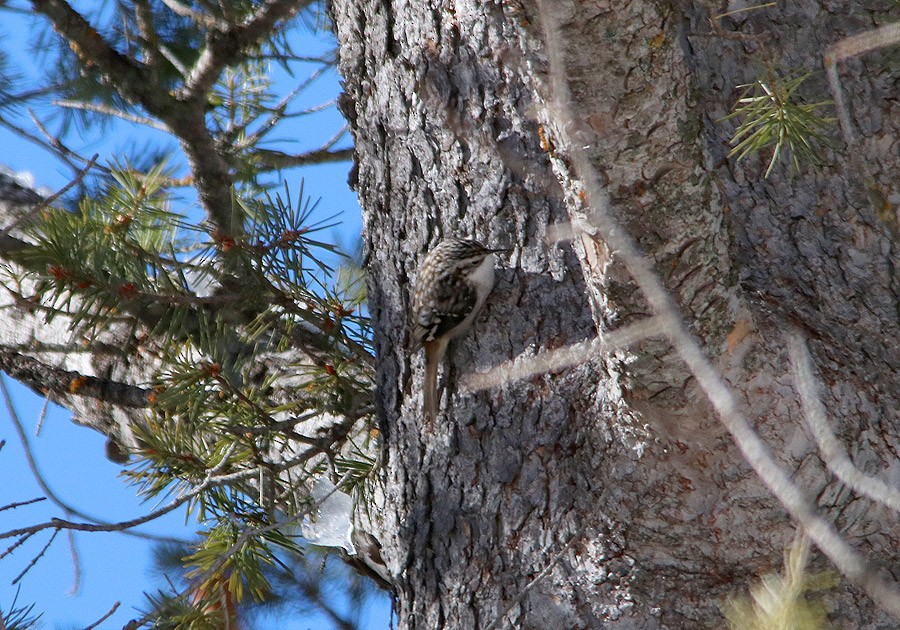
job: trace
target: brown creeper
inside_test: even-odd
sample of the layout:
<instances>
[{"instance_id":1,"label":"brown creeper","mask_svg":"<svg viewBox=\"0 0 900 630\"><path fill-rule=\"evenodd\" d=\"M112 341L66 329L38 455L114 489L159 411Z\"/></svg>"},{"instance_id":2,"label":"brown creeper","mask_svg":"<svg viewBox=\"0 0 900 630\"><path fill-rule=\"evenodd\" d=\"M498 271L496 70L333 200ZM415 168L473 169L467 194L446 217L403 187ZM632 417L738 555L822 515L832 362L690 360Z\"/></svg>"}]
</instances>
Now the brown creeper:
<instances>
[{"instance_id":1,"label":"brown creeper","mask_svg":"<svg viewBox=\"0 0 900 630\"><path fill-rule=\"evenodd\" d=\"M413 297L412 312L412 352L425 346L424 412L427 420L432 421L436 417L438 404L437 389L438 368L450 340L466 333L482 307L494 284L495 250L486 248L475 240L452 238L443 241L426 256L420 268Z\"/></svg>"}]
</instances>

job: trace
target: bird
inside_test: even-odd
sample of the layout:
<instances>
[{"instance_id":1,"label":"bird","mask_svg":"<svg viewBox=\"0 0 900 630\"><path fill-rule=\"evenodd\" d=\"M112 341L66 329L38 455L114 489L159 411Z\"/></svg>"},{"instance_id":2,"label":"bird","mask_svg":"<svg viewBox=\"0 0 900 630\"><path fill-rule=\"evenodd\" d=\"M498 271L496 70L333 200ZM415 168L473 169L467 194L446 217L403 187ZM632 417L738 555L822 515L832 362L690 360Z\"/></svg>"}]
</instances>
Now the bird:
<instances>
[{"instance_id":1,"label":"bird","mask_svg":"<svg viewBox=\"0 0 900 630\"><path fill-rule=\"evenodd\" d=\"M438 405L437 386L438 369L450 341L467 333L495 284L495 253L503 250L490 249L473 239L449 238L442 241L427 254L420 267L413 294L411 314L412 336L411 348L413 353L425 347L424 412L427 421L435 420Z\"/></svg>"}]
</instances>

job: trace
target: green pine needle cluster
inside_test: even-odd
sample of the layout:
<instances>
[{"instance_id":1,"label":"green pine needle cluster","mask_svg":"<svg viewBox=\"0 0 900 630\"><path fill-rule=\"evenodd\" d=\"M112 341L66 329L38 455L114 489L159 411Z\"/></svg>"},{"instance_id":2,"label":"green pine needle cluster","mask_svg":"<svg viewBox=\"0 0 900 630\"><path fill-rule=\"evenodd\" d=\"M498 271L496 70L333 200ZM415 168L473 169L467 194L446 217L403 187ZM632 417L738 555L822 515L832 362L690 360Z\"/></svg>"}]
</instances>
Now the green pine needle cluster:
<instances>
[{"instance_id":1,"label":"green pine needle cluster","mask_svg":"<svg viewBox=\"0 0 900 630\"><path fill-rule=\"evenodd\" d=\"M166 2L115 3L107 8L74 7L92 28L87 46L80 19L58 24L54 11L32 10L44 27L36 44L43 65L40 77L19 77L0 50L0 124L43 145L76 173L58 207L42 206L14 227L20 245L0 266L7 287L25 310L70 328L72 346L115 367L111 381L146 393L147 409L135 412L134 401L102 400L128 406L128 435L110 437L132 440L132 460L125 474L147 500L184 502L203 530L200 542L182 556L191 569L186 590L149 597L146 622L160 628L228 628L241 601L272 596L266 576L281 555L302 553L295 536L299 522L317 508L309 493L323 475L366 507L377 476L373 422L374 351L365 295L365 279L357 264L329 241L335 221L315 219L316 202L281 185L284 169L348 159L345 127L337 125L330 140L312 148L281 125L333 106L297 105L304 90L335 66L335 52L294 52L296 25L322 25L325 2L261 3L238 0L178 8ZM104 166L67 148L67 134L77 126L79 143L114 120L124 120L169 135L166 142L132 147ZM92 56L100 49L128 62L112 71ZM274 67L299 78L288 88L273 79ZM184 149L180 159L163 153L174 144ZM35 124L47 135L46 142L30 131Z\"/></svg>"},{"instance_id":2,"label":"green pine needle cluster","mask_svg":"<svg viewBox=\"0 0 900 630\"><path fill-rule=\"evenodd\" d=\"M136 623L131 626L126 626L126 630L149 626L156 630L220 630L229 626L231 616L227 606L213 605L200 606L195 599L187 597L183 594L176 594L165 592L159 592L155 594L147 594L147 609L140 625Z\"/></svg>"},{"instance_id":3,"label":"green pine needle cluster","mask_svg":"<svg viewBox=\"0 0 900 630\"><path fill-rule=\"evenodd\" d=\"M202 545L186 559L187 566L191 568L186 577L197 581L197 592L216 592L221 585L237 601L242 601L248 592L256 601L263 601L271 589L263 570L264 566L275 562L271 544L295 550L299 549L293 541L272 531L256 537L241 524L223 518L214 528L204 533Z\"/></svg>"},{"instance_id":4,"label":"green pine needle cluster","mask_svg":"<svg viewBox=\"0 0 900 630\"><path fill-rule=\"evenodd\" d=\"M316 236L333 223L310 223L315 204L303 198L293 204L288 189L283 197L264 193L236 200L250 219L244 232L228 236L191 224L173 211L169 176L163 163L145 174L126 167L115 171L104 195L82 201L77 211L45 209L27 229L34 244L20 258L48 319L67 316L76 334L90 340L109 326L128 325L133 343L122 354L141 352L157 363L148 415L132 429L141 447L126 475L146 497L179 496L204 487L187 505L206 528L198 547L189 557L192 608L226 594L236 603L247 595L263 600L269 591L262 569L274 561L276 549L300 551L290 532L311 508L302 491L323 474L345 479L345 488L363 504L373 487L377 465L371 431L373 356L362 275L352 266L338 267L343 258L336 248ZM312 429L319 417L344 418ZM226 478L227 483L208 483L218 477Z\"/></svg>"},{"instance_id":5,"label":"green pine needle cluster","mask_svg":"<svg viewBox=\"0 0 900 630\"><path fill-rule=\"evenodd\" d=\"M799 102L797 91L812 73L789 79L783 78L771 71L765 79L757 79L754 83L738 86L744 89L743 95L738 99L733 112L723 119L741 118L741 121L730 142L733 147L728 156L739 160L749 155L758 153L772 146L772 152L765 174L766 179L778 161L785 153L789 153L794 168L799 170L801 160L817 166L822 163L821 150L830 143L825 134L836 118L823 117L818 113L821 108L831 105L831 100L807 104Z\"/></svg>"},{"instance_id":6,"label":"green pine needle cluster","mask_svg":"<svg viewBox=\"0 0 900 630\"><path fill-rule=\"evenodd\" d=\"M0 609L0 628L7 630L31 630L37 627L42 614L32 614L36 605L17 605L17 601L19 593L17 589L16 595L10 605L8 610Z\"/></svg>"},{"instance_id":7,"label":"green pine needle cluster","mask_svg":"<svg viewBox=\"0 0 900 630\"><path fill-rule=\"evenodd\" d=\"M151 305L162 299L173 304L188 297L184 265L177 260L176 235L182 217L172 212L165 184L168 176L164 162L145 174L124 167L113 171L113 177L102 196L83 199L76 212L51 208L43 210L26 228L36 247L26 249L19 255L19 263L36 274L35 294L39 296L49 321L61 313L72 317L72 325L86 333L121 317L126 309L139 314L139 305L145 305L144 319L148 321L160 312Z\"/></svg>"}]
</instances>

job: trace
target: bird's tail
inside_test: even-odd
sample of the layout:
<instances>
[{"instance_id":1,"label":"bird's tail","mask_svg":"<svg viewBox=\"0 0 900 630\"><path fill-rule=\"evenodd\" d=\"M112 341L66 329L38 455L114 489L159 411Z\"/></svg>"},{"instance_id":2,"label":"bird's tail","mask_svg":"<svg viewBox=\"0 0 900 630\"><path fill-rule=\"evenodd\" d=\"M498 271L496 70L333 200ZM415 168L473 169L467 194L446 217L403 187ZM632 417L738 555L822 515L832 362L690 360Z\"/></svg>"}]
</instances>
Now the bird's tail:
<instances>
[{"instance_id":1,"label":"bird's tail","mask_svg":"<svg viewBox=\"0 0 900 630\"><path fill-rule=\"evenodd\" d=\"M423 388L424 406L424 414L427 422L433 422L437 415L439 401L438 390L438 369L447 347L448 340L438 340L429 342L425 344L425 372Z\"/></svg>"}]
</instances>

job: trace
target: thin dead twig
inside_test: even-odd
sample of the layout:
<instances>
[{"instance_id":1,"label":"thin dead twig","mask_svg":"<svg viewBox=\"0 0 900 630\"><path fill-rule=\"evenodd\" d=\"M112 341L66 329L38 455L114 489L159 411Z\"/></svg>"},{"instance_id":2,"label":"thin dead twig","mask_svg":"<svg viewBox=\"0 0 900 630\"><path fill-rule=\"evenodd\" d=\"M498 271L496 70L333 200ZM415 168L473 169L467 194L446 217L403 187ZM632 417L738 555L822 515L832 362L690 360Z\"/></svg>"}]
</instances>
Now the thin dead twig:
<instances>
[{"instance_id":1,"label":"thin dead twig","mask_svg":"<svg viewBox=\"0 0 900 630\"><path fill-rule=\"evenodd\" d=\"M47 497L38 497L23 501L11 503L0 507L0 512L11 509L14 509L47 500Z\"/></svg>"},{"instance_id":2,"label":"thin dead twig","mask_svg":"<svg viewBox=\"0 0 900 630\"><path fill-rule=\"evenodd\" d=\"M101 623L102 623L113 615L120 605L120 602L116 601L113 605L109 611L102 617L92 624L84 628L84 630L93 630L99 627Z\"/></svg>"},{"instance_id":3,"label":"thin dead twig","mask_svg":"<svg viewBox=\"0 0 900 630\"><path fill-rule=\"evenodd\" d=\"M850 113L845 101L838 70L838 63L859 55L900 42L900 21L840 40L829 49L824 56L823 63L845 142L849 145L855 144L856 140L850 120Z\"/></svg>"},{"instance_id":4,"label":"thin dead twig","mask_svg":"<svg viewBox=\"0 0 900 630\"><path fill-rule=\"evenodd\" d=\"M845 484L857 492L900 513L900 492L879 479L866 475L854 465L844 448L829 427L826 410L818 393L809 350L802 336L797 331L788 335L788 347L796 386L800 395L804 418L830 471Z\"/></svg>"},{"instance_id":5,"label":"thin dead twig","mask_svg":"<svg viewBox=\"0 0 900 630\"><path fill-rule=\"evenodd\" d=\"M59 532L57 528L52 534L41 550L35 555L29 563L11 582L13 585L18 583L28 572L32 568L36 565L39 560L45 553Z\"/></svg>"},{"instance_id":6,"label":"thin dead twig","mask_svg":"<svg viewBox=\"0 0 900 630\"><path fill-rule=\"evenodd\" d=\"M513 382L530 378L536 375L555 372L586 361L596 356L601 352L607 353L630 346L645 339L666 334L655 317L644 320L606 333L601 337L573 344L565 347L531 356L521 356L483 372L466 374L460 380L461 389L469 393L501 386Z\"/></svg>"},{"instance_id":7,"label":"thin dead twig","mask_svg":"<svg viewBox=\"0 0 900 630\"><path fill-rule=\"evenodd\" d=\"M94 154L88 161L85 166L77 171L76 176L56 192L45 198L31 210L31 214L36 214L49 206L76 185L83 181L88 172L94 167L100 154ZM5 231L9 230L21 221L19 217L11 226L7 227Z\"/></svg>"},{"instance_id":8,"label":"thin dead twig","mask_svg":"<svg viewBox=\"0 0 900 630\"><path fill-rule=\"evenodd\" d=\"M94 103L70 100L55 100L52 104L62 108L71 109L75 109L92 112L119 118L126 121L146 126L165 133L171 133L170 129L164 124L157 121L151 118L132 114L110 107Z\"/></svg>"},{"instance_id":9,"label":"thin dead twig","mask_svg":"<svg viewBox=\"0 0 900 630\"><path fill-rule=\"evenodd\" d=\"M106 532L110 531L125 532L130 529L156 519L180 507L208 489L231 484L258 475L257 469L253 468L222 475L216 474L227 461L225 456L219 465L210 470L203 481L165 506L139 517L119 522L97 522L93 523L75 522L53 517L50 521L22 528L0 532L0 539L14 537L37 532L48 528L69 529L77 531ZM273 471L278 472L302 464L321 452L320 448L312 448L291 459L272 466ZM175 538L174 542L184 542Z\"/></svg>"},{"instance_id":10,"label":"thin dead twig","mask_svg":"<svg viewBox=\"0 0 900 630\"><path fill-rule=\"evenodd\" d=\"M76 516L87 521L92 521L99 525L112 526L112 523L88 515L61 499L50 486L39 467L23 424L13 403L11 395L6 385L4 376L0 374L0 392L4 399L9 416L20 439L28 466L40 488L51 501L58 506L68 515ZM181 543L185 541L173 537L161 536L140 532L113 529L110 531L121 531L126 534L145 539L164 542ZM8 535L0 533L0 538L5 538L33 533L54 526L53 523L46 523L38 529L25 528Z\"/></svg>"}]
</instances>

